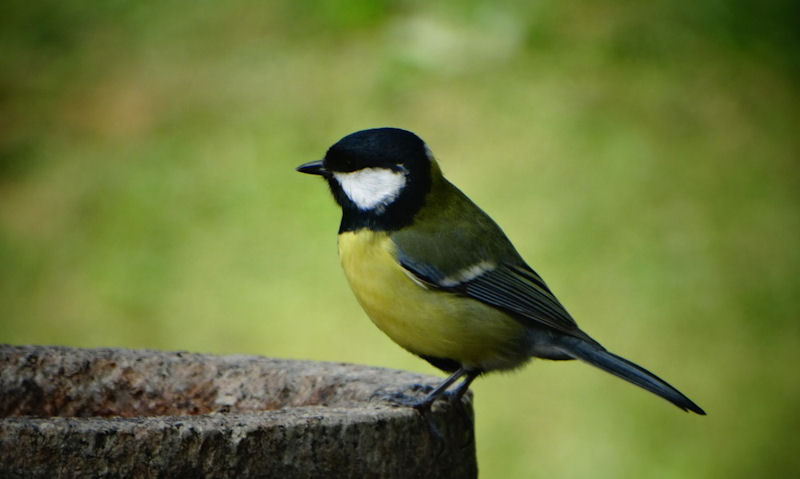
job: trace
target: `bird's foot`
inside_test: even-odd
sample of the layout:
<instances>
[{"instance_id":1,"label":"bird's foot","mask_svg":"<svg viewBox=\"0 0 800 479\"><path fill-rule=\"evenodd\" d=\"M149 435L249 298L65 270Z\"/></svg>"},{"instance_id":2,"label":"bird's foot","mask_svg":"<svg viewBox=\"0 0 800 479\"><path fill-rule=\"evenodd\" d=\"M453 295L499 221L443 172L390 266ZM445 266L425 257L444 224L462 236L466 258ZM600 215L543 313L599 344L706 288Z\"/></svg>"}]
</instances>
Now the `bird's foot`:
<instances>
[{"instance_id":1,"label":"bird's foot","mask_svg":"<svg viewBox=\"0 0 800 479\"><path fill-rule=\"evenodd\" d=\"M409 386L405 389L401 391L395 391L381 394L376 397L379 399L385 401L393 405L401 407L410 407L418 410L427 408L429 410L433 401L429 401L429 394L435 387L425 384L416 383ZM407 394L410 393L423 393L427 396L421 399L415 395Z\"/></svg>"},{"instance_id":2,"label":"bird's foot","mask_svg":"<svg viewBox=\"0 0 800 479\"><path fill-rule=\"evenodd\" d=\"M420 384L414 384L405 391L397 391L379 396L380 399L389 403L395 406L412 408L419 413L422 418L426 421L430 435L437 442L442 442L444 439L438 427L433 419L432 406L435 401L439 396L431 397L430 392L434 390L433 386ZM408 390L427 393L425 397L421 398L405 394Z\"/></svg>"}]
</instances>

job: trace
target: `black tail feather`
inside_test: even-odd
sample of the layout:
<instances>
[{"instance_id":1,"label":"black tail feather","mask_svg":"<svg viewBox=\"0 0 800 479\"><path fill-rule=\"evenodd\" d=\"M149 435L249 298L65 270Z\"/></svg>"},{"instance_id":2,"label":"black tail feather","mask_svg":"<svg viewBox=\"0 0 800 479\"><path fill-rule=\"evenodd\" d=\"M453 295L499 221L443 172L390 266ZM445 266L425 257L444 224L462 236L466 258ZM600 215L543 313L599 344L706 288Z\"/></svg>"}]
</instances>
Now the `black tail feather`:
<instances>
[{"instance_id":1,"label":"black tail feather","mask_svg":"<svg viewBox=\"0 0 800 479\"><path fill-rule=\"evenodd\" d=\"M653 393L669 401L684 411L690 411L702 415L707 414L700 407L672 386L652 373L634 363L612 353L598 345L589 343L579 338L565 337L562 342L562 350L570 356L588 363Z\"/></svg>"}]
</instances>

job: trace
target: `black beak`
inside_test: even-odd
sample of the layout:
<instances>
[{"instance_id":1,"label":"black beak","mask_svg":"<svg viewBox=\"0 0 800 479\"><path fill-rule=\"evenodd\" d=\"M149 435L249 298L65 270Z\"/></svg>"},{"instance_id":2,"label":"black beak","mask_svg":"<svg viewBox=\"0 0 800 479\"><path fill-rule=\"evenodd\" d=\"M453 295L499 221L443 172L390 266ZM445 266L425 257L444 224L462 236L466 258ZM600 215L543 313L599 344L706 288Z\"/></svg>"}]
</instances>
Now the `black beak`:
<instances>
[{"instance_id":1,"label":"black beak","mask_svg":"<svg viewBox=\"0 0 800 479\"><path fill-rule=\"evenodd\" d=\"M315 175L325 176L328 172L325 168L323 164L323 160L319 160L310 162L301 165L296 168L296 171L303 173Z\"/></svg>"}]
</instances>

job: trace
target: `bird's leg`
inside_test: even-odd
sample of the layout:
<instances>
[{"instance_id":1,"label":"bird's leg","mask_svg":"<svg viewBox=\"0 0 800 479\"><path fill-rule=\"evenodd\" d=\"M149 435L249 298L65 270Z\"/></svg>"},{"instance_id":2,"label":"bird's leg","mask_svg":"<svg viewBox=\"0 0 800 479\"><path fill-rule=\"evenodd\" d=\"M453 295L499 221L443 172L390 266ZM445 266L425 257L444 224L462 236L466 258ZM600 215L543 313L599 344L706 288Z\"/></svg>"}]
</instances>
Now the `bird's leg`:
<instances>
[{"instance_id":1,"label":"bird's leg","mask_svg":"<svg viewBox=\"0 0 800 479\"><path fill-rule=\"evenodd\" d=\"M450 404L456 407L463 415L465 419L470 425L474 427L473 416L467 412L467 410L460 401L463 396L468 390L470 385L482 372L481 370L467 370L465 379L453 390L448 392L447 395ZM469 429L474 431L473 427Z\"/></svg>"},{"instance_id":2,"label":"bird's leg","mask_svg":"<svg viewBox=\"0 0 800 479\"><path fill-rule=\"evenodd\" d=\"M460 378L466 374L471 374L468 370L462 367L455 372L441 383L432 391L422 399L411 404L410 406L422 412L425 411L430 411L432 403L444 394L448 387L450 386ZM468 377L466 381L471 382L473 378Z\"/></svg>"},{"instance_id":3,"label":"bird's leg","mask_svg":"<svg viewBox=\"0 0 800 479\"><path fill-rule=\"evenodd\" d=\"M481 370L468 370L465 372L466 378L452 391L448 395L450 402L454 404L459 402L462 397L468 390L471 383L481 374Z\"/></svg>"}]
</instances>

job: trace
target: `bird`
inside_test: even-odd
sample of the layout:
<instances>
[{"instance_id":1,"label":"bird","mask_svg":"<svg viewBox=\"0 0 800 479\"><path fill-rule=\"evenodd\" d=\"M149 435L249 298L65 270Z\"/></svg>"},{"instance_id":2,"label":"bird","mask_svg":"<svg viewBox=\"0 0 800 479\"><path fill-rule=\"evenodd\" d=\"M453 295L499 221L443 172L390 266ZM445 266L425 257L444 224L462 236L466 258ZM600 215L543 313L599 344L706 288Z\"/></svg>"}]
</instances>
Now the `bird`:
<instances>
[{"instance_id":1,"label":"bird","mask_svg":"<svg viewBox=\"0 0 800 479\"><path fill-rule=\"evenodd\" d=\"M342 213L338 234L338 248L341 265L354 295L373 323L397 344L450 375L421 399L410 401L407 405L429 412L433 403L442 397L458 402L476 378L490 372L516 369L534 358L553 360L580 360L662 397L684 411L705 415L704 410L670 384L638 365L607 350L581 329L537 272L527 264L495 221L445 178L429 146L414 133L400 128L384 127L359 130L344 137L330 147L322 159L297 166L297 172L323 177ZM461 378L461 383L449 390Z\"/></svg>"}]
</instances>

